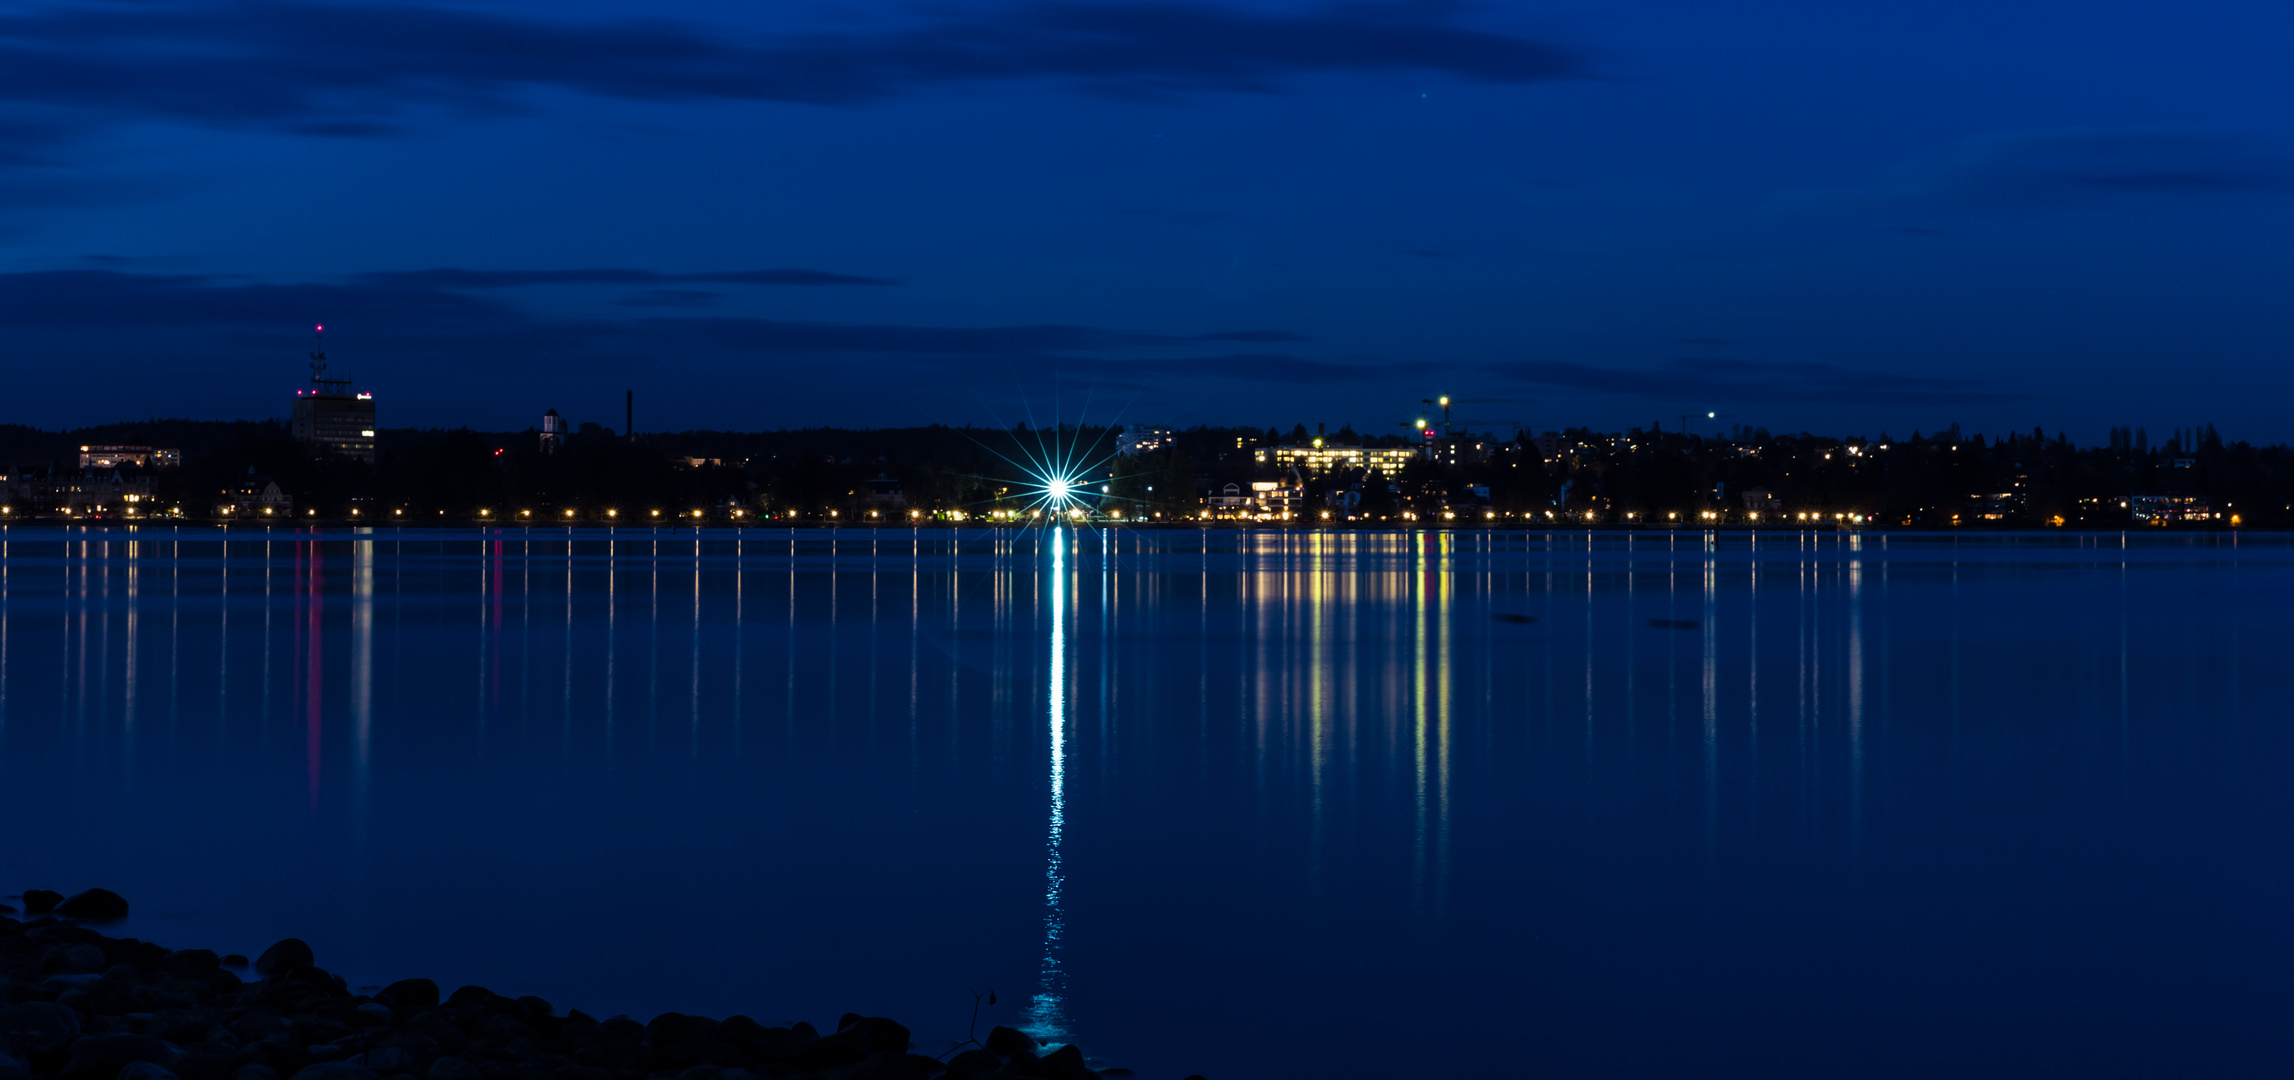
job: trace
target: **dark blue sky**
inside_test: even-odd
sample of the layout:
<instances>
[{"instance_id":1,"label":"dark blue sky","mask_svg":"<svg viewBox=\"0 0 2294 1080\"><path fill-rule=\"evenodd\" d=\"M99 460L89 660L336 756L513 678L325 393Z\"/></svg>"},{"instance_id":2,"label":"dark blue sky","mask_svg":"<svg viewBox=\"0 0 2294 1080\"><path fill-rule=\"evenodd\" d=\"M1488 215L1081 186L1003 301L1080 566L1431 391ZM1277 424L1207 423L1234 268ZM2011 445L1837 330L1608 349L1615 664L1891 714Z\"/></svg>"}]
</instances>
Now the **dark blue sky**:
<instances>
[{"instance_id":1,"label":"dark blue sky","mask_svg":"<svg viewBox=\"0 0 2294 1080\"><path fill-rule=\"evenodd\" d=\"M8 358L1 420L52 426L158 415L228 418L284 414L316 321L329 324L329 352L378 398L386 424L524 427L545 408L617 424L623 388L638 390L641 429L1013 420L1022 403L1146 422L1396 425L1433 393L1494 400L1477 417L1616 429L1707 409L1778 430L2059 429L2098 442L2108 425L2217 425L2248 439L2294 439L2294 64L2294 4L2206 2L1453 4L508 2L423 5L79 0L11 5L0 20L0 353Z\"/></svg>"}]
</instances>

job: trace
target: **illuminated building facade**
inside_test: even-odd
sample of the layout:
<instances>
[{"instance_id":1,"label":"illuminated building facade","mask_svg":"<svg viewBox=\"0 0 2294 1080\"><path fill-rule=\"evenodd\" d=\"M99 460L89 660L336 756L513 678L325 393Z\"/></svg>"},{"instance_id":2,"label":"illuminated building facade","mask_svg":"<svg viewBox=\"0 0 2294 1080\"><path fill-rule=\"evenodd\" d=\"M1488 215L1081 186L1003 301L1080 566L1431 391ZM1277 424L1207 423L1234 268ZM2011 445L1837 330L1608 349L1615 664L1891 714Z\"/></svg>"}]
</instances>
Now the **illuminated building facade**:
<instances>
[{"instance_id":1,"label":"illuminated building facade","mask_svg":"<svg viewBox=\"0 0 2294 1080\"><path fill-rule=\"evenodd\" d=\"M1262 448L1253 452L1258 464L1284 469L1296 469L1307 476L1351 469L1375 469L1392 476L1398 474L1407 463L1422 456L1418 449L1406 447L1386 448L1329 445L1318 439L1307 444Z\"/></svg>"},{"instance_id":2,"label":"illuminated building facade","mask_svg":"<svg viewBox=\"0 0 2294 1080\"><path fill-rule=\"evenodd\" d=\"M2131 495L2126 501L2134 521L2144 524L2161 525L2177 522L2213 522L2222 516L2208 499L2197 495Z\"/></svg>"},{"instance_id":3,"label":"illuminated building facade","mask_svg":"<svg viewBox=\"0 0 2294 1080\"><path fill-rule=\"evenodd\" d=\"M79 468L111 469L121 467L130 467L148 469L171 468L181 465L181 451L177 449L157 449L147 446L103 445L84 445L79 448Z\"/></svg>"},{"instance_id":4,"label":"illuminated building facade","mask_svg":"<svg viewBox=\"0 0 2294 1080\"><path fill-rule=\"evenodd\" d=\"M371 393L353 393L351 380L325 378L326 362L324 351L311 353L312 389L298 391L292 414L292 435L315 456L348 458L372 465L375 460L376 409Z\"/></svg>"}]
</instances>

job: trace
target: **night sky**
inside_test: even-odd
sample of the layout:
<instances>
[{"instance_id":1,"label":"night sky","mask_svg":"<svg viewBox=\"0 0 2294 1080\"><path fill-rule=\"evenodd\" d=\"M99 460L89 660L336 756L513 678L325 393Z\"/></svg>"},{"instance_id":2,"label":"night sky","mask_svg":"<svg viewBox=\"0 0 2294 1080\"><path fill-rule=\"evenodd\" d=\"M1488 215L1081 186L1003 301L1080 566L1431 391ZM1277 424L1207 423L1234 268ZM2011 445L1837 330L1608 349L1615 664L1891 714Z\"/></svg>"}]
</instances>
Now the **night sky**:
<instances>
[{"instance_id":1,"label":"night sky","mask_svg":"<svg viewBox=\"0 0 2294 1080\"><path fill-rule=\"evenodd\" d=\"M376 394L385 426L528 427L545 408L619 426L622 390L636 389L641 430L1011 421L1029 413L1156 423L1343 424L1383 434L1438 392L1479 400L1462 418L1616 430L1713 410L1727 423L1844 433L2046 428L2096 443L2109 425L2216 425L2233 438L2294 440L2294 62L2294 4L2069 2L1448 4L535 2L416 5L79 1L11 4L0 17L0 421L57 427L156 416L226 419L284 415L321 321L335 365Z\"/></svg>"}]
</instances>

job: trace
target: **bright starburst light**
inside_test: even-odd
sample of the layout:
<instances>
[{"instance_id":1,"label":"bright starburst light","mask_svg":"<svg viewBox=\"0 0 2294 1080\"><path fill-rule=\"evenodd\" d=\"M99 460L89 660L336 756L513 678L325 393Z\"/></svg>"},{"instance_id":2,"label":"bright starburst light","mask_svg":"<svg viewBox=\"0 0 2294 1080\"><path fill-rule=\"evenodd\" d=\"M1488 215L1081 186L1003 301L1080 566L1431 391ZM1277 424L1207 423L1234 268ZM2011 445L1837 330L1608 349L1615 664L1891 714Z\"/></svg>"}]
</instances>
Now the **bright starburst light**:
<instances>
[{"instance_id":1,"label":"bright starburst light","mask_svg":"<svg viewBox=\"0 0 2294 1080\"><path fill-rule=\"evenodd\" d=\"M1100 519L1103 514L1118 521L1125 517L1119 505L1139 502L1113 493L1107 469L1116 456L1112 444L1115 431L1112 423L1092 425L1079 421L1041 426L1026 424L1011 428L1013 454L982 441L980 445L1012 467L1017 476L976 478L1010 486L998 491L995 502L1007 507L1017 501L1020 511L997 511L1031 524L1065 520L1079 524Z\"/></svg>"}]
</instances>

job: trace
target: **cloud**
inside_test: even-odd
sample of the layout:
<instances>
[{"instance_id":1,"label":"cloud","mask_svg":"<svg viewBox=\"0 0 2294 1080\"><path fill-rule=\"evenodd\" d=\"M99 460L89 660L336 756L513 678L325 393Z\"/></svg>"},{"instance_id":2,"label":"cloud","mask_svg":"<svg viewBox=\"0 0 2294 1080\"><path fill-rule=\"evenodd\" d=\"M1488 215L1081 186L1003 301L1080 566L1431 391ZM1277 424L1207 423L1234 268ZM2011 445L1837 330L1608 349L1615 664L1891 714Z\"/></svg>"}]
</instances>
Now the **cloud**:
<instances>
[{"instance_id":1,"label":"cloud","mask_svg":"<svg viewBox=\"0 0 2294 1080\"><path fill-rule=\"evenodd\" d=\"M663 273L627 268L601 268L550 270L477 270L443 268L426 270L367 272L356 276L359 281L400 287L457 290L482 290L540 286L594 285L736 284L786 286L886 286L900 284L895 280L802 269L781 269L680 273Z\"/></svg>"},{"instance_id":2,"label":"cloud","mask_svg":"<svg viewBox=\"0 0 2294 1080\"><path fill-rule=\"evenodd\" d=\"M631 307L674 308L699 308L715 306L722 298L720 294L704 290L678 289L654 289L617 301L618 305Z\"/></svg>"},{"instance_id":3,"label":"cloud","mask_svg":"<svg viewBox=\"0 0 2294 1080\"><path fill-rule=\"evenodd\" d=\"M368 273L333 282L277 283L235 277L147 273L104 268L0 274L0 353L30 359L13 377L9 400L28 413L0 419L50 423L60 402L75 401L89 365L115 373L143 394L237 414L229 400L257 400L282 379L297 379L310 325L323 321L337 362L389 385L396 400L439 414L571 385L679 387L698 395L687 408L729 408L743 396L865 392L933 402L984 380L1087 379L1103 384L1327 381L1365 379L1368 369L1266 353L1219 354L1209 346L1237 341L1298 341L1300 336L1275 329L1172 335L1068 324L968 326L811 322L675 312L715 299L707 289L645 288L600 311L634 308L627 317L564 317L527 311L496 290L519 276L464 278L461 273ZM595 272L614 285L726 277L619 270ZM115 399L102 410L141 408Z\"/></svg>"},{"instance_id":4,"label":"cloud","mask_svg":"<svg viewBox=\"0 0 2294 1080\"><path fill-rule=\"evenodd\" d=\"M1938 158L1897 169L1884 183L1858 197L1871 210L1883 213L2012 213L2046 211L2130 198L2158 200L2294 194L2294 156L2284 147L2256 139L2188 132L2076 129L2002 134L1973 140ZM1943 235L1939 229L1896 225L1895 231L1916 235Z\"/></svg>"},{"instance_id":5,"label":"cloud","mask_svg":"<svg viewBox=\"0 0 2294 1080\"><path fill-rule=\"evenodd\" d=\"M1321 381L1367 381L1389 376L1391 372L1381 369L1318 361L1280 354L1231 354L1222 356L1126 361L1120 363L1120 370L1135 374L1192 379L1208 378L1281 383L1301 383Z\"/></svg>"},{"instance_id":6,"label":"cloud","mask_svg":"<svg viewBox=\"0 0 2294 1080\"><path fill-rule=\"evenodd\" d=\"M1657 368L1612 368L1557 361L1496 365L1495 372L1520 382L1652 400L1782 404L1861 404L1884 403L1939 404L2013 400L2022 395L2001 392L1986 380L1957 377L1922 376L1846 368L1825 364L1677 359Z\"/></svg>"},{"instance_id":7,"label":"cloud","mask_svg":"<svg viewBox=\"0 0 2294 1080\"><path fill-rule=\"evenodd\" d=\"M1113 216L1166 221L1176 224L1191 225L1222 225L1242 222L1244 218L1231 213L1208 211L1183 212L1133 208L1110 211Z\"/></svg>"},{"instance_id":8,"label":"cloud","mask_svg":"<svg viewBox=\"0 0 2294 1080\"><path fill-rule=\"evenodd\" d=\"M1209 342L1270 343L1285 342L1303 342L1310 339L1292 332L1271 330L1242 330L1194 335L1191 340Z\"/></svg>"},{"instance_id":9,"label":"cloud","mask_svg":"<svg viewBox=\"0 0 2294 1080\"><path fill-rule=\"evenodd\" d=\"M13 166L19 167L50 164L52 152L70 141L72 134L66 126L54 123L0 116L0 167Z\"/></svg>"},{"instance_id":10,"label":"cloud","mask_svg":"<svg viewBox=\"0 0 2294 1080\"><path fill-rule=\"evenodd\" d=\"M1183 0L1040 0L956 10L878 29L743 38L722 28L658 20L568 21L443 6L311 3L282 0L155 0L137 4L62 4L23 8L0 18L0 105L31 111L276 129L342 137L388 134L413 104L490 111L514 108L518 89L551 88L633 101L736 100L843 106L886 100L953 83L1054 80L1132 97L1228 92L1273 93L1298 76L1352 72L1432 72L1472 82L1522 84L1581 77L1584 60L1565 46L1461 26L1458 6L1445 3L1352 3L1278 14ZM53 124L29 134L0 126L0 154L61 136Z\"/></svg>"}]
</instances>

